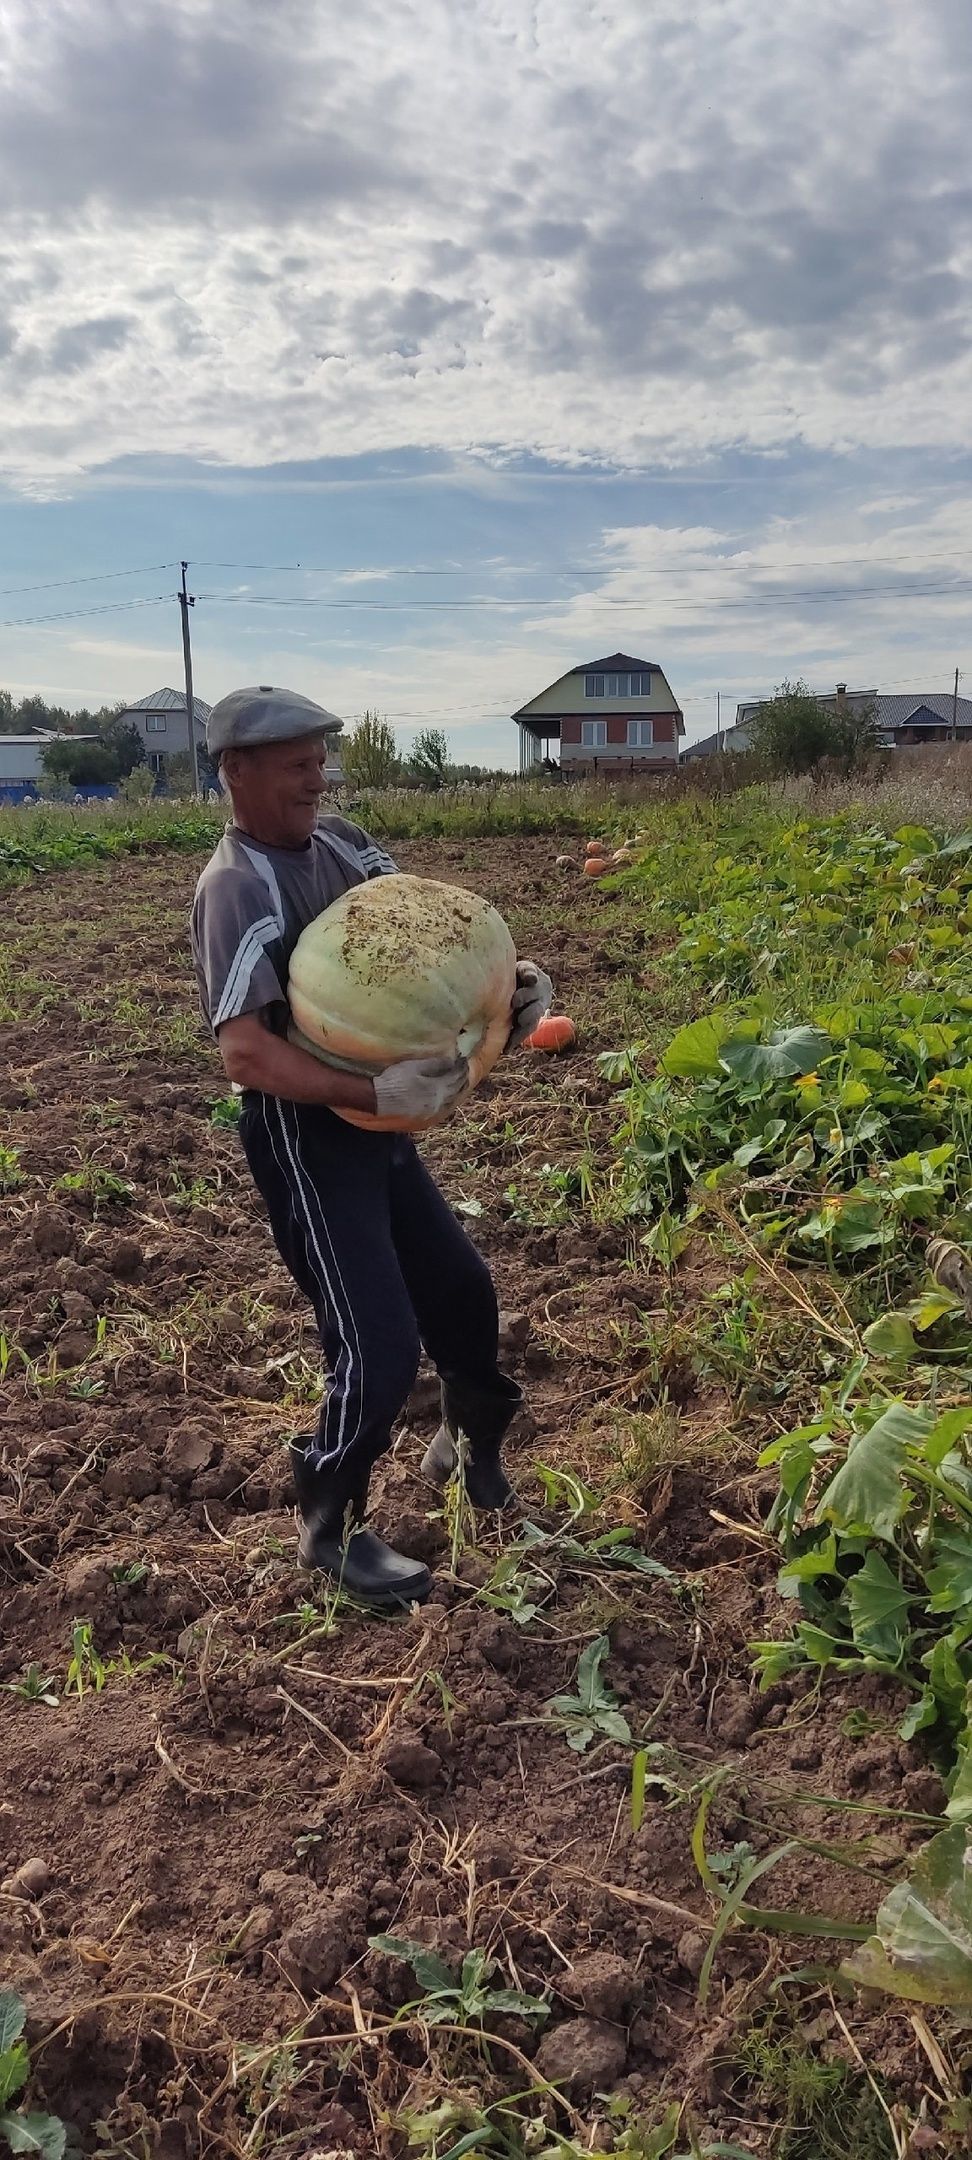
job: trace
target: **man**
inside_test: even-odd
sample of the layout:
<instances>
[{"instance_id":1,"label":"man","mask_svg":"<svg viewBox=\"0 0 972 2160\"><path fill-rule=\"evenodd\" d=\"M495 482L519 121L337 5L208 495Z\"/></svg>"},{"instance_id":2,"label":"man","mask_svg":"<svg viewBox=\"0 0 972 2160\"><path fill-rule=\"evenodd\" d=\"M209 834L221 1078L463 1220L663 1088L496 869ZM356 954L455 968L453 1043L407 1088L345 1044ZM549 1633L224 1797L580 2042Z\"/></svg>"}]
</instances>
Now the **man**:
<instances>
[{"instance_id":1,"label":"man","mask_svg":"<svg viewBox=\"0 0 972 2160\"><path fill-rule=\"evenodd\" d=\"M422 1463L427 1476L442 1486L458 1467L460 1431L466 1444L465 1485L473 1505L499 1509L514 1498L501 1461L500 1444L521 1400L520 1388L498 1368L498 1313L490 1273L427 1172L409 1135L358 1129L335 1114L342 1107L420 1119L449 1108L463 1092L469 1073L462 1057L404 1060L369 1078L332 1069L287 1040L289 956L303 928L352 885L396 870L392 859L359 828L336 815L320 818L326 736L341 723L299 694L263 686L231 693L210 711L206 745L232 803L233 818L198 882L192 913L192 944L203 1012L218 1041L227 1076L243 1093L241 1139L282 1258L315 1309L329 1376L317 1432L290 1443L302 1526L297 1554L303 1567L322 1569L368 1600L387 1603L422 1599L431 1585L427 1568L392 1549L364 1525L370 1476L411 1389L422 1347L434 1362L442 1383L442 1424ZM533 963L519 963L511 1014L511 1044L528 1036L551 1001L551 983Z\"/></svg>"}]
</instances>

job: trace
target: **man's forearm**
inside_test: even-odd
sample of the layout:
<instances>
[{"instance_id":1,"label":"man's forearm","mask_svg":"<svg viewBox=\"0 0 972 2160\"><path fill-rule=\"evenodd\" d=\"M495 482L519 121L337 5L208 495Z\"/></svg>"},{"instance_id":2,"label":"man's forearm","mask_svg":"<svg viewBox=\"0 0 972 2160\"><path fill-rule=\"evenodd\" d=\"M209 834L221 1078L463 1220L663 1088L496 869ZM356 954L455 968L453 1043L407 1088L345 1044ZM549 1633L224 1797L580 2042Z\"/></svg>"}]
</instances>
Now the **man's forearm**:
<instances>
[{"instance_id":1,"label":"man's forearm","mask_svg":"<svg viewBox=\"0 0 972 2160\"><path fill-rule=\"evenodd\" d=\"M258 1041L244 1043L220 1042L228 1078L248 1089L298 1103L375 1113L375 1090L369 1078L332 1068L264 1027Z\"/></svg>"}]
</instances>

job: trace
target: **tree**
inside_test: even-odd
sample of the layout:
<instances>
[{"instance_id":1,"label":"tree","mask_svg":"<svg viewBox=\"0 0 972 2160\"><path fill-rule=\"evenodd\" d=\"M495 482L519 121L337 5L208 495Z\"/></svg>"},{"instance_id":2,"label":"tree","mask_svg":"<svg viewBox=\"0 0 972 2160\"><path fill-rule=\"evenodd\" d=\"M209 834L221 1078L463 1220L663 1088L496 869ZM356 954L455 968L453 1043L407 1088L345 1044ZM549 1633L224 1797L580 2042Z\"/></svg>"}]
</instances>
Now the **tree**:
<instances>
[{"instance_id":1,"label":"tree","mask_svg":"<svg viewBox=\"0 0 972 2160\"><path fill-rule=\"evenodd\" d=\"M797 773L808 771L824 757L839 754L836 715L817 699L803 681L783 681L773 697L759 704L750 726L750 747L779 771Z\"/></svg>"},{"instance_id":2,"label":"tree","mask_svg":"<svg viewBox=\"0 0 972 2160\"><path fill-rule=\"evenodd\" d=\"M427 729L419 733L414 739L409 758L410 767L422 786L432 789L440 789L445 778L448 765L448 744L446 734L440 729Z\"/></svg>"},{"instance_id":3,"label":"tree","mask_svg":"<svg viewBox=\"0 0 972 2160\"><path fill-rule=\"evenodd\" d=\"M114 762L110 751L99 742L63 740L47 742L41 753L41 762L44 772L53 780L66 781L74 787L109 784L116 776Z\"/></svg>"},{"instance_id":4,"label":"tree","mask_svg":"<svg viewBox=\"0 0 972 2160\"><path fill-rule=\"evenodd\" d=\"M112 713L106 720L100 715L96 716L101 725L99 729L101 742L114 760L115 769L113 777L124 778L143 762L146 754L145 746L137 728L132 722L120 724L117 713Z\"/></svg>"},{"instance_id":5,"label":"tree","mask_svg":"<svg viewBox=\"0 0 972 2160\"><path fill-rule=\"evenodd\" d=\"M874 699L862 699L853 703L845 703L843 710L834 715L835 735L834 754L840 758L848 772L863 762L879 748L878 721L877 708Z\"/></svg>"},{"instance_id":6,"label":"tree","mask_svg":"<svg viewBox=\"0 0 972 2160\"><path fill-rule=\"evenodd\" d=\"M341 744L341 762L346 778L355 787L380 788L390 785L399 773L399 759L394 733L388 724L376 711L366 710L362 719Z\"/></svg>"}]
</instances>

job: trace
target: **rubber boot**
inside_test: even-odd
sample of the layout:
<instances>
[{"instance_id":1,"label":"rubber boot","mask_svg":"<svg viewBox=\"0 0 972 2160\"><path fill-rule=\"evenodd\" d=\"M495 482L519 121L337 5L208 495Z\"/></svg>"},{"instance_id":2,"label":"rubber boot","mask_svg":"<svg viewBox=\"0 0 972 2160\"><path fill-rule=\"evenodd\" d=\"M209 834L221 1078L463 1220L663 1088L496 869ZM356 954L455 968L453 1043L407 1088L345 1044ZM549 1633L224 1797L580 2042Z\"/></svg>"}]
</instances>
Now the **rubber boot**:
<instances>
[{"instance_id":1,"label":"rubber boot","mask_svg":"<svg viewBox=\"0 0 972 2160\"><path fill-rule=\"evenodd\" d=\"M503 1467L500 1450L503 1438L522 1401L522 1393L515 1382L499 1375L504 1394L442 1382L442 1422L423 1459L421 1472L441 1489L460 1468L460 1434L464 1441L462 1473L467 1496L474 1507L494 1511L516 1504L516 1496Z\"/></svg>"},{"instance_id":2,"label":"rubber boot","mask_svg":"<svg viewBox=\"0 0 972 2160\"><path fill-rule=\"evenodd\" d=\"M431 1574L423 1564L395 1551L365 1525L369 1473L358 1468L335 1473L307 1456L306 1447L313 1444L313 1436L301 1436L289 1445L301 1520L297 1559L303 1569L325 1572L350 1594L372 1604L409 1604L423 1601L431 1587Z\"/></svg>"}]
</instances>

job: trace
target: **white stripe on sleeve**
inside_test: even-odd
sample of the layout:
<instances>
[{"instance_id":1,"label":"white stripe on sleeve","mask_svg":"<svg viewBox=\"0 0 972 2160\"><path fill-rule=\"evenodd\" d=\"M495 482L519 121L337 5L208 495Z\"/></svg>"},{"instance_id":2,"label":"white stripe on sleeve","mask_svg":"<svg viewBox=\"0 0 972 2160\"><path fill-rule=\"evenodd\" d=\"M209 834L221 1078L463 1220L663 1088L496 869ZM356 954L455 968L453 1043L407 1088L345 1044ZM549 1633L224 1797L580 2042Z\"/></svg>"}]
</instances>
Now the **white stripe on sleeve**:
<instances>
[{"instance_id":1,"label":"white stripe on sleeve","mask_svg":"<svg viewBox=\"0 0 972 2160\"><path fill-rule=\"evenodd\" d=\"M246 998L254 968L266 947L281 935L276 920L272 917L267 917L248 928L242 939L232 962L218 1007L213 1016L212 1025L215 1029L228 1019L238 1015Z\"/></svg>"}]
</instances>

